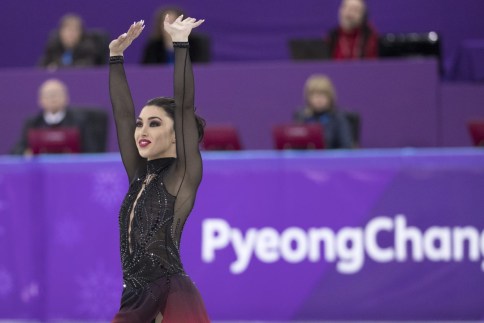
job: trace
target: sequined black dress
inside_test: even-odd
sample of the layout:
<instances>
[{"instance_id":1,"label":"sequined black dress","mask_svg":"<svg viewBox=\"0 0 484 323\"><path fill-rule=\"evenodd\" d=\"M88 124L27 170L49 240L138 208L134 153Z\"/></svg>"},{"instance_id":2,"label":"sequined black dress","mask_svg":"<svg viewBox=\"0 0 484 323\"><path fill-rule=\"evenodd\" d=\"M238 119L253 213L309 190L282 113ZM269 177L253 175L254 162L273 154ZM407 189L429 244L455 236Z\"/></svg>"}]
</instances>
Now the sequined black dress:
<instances>
[{"instance_id":1,"label":"sequined black dress","mask_svg":"<svg viewBox=\"0 0 484 323\"><path fill-rule=\"evenodd\" d=\"M164 158L147 161L139 155L134 138L135 125L135 111L121 58L112 60L110 66L110 92L122 160L128 175L130 183L129 190L122 204L119 217L121 256L124 285L120 309L111 322L153 322L160 312L163 316L163 322L209 322L203 302L197 289L184 271L180 256L180 243L183 227L193 207L197 190L202 176L202 164L198 140L198 133L194 111L194 82L188 47L175 47L174 95L176 106L175 114L176 158Z\"/></svg>"}]
</instances>

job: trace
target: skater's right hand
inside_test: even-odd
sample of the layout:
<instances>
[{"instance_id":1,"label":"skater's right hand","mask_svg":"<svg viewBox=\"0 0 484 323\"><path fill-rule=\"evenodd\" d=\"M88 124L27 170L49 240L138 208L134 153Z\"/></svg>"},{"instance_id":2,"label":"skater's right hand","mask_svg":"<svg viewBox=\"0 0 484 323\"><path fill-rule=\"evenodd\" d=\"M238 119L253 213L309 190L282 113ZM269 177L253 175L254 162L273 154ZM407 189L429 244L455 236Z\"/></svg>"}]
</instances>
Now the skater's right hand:
<instances>
[{"instance_id":1,"label":"skater's right hand","mask_svg":"<svg viewBox=\"0 0 484 323\"><path fill-rule=\"evenodd\" d=\"M109 45L110 52L110 56L122 56L124 52L131 44L141 33L145 27L144 20L140 20L140 21L133 23L130 27L127 33L122 34L118 38L113 40Z\"/></svg>"}]
</instances>

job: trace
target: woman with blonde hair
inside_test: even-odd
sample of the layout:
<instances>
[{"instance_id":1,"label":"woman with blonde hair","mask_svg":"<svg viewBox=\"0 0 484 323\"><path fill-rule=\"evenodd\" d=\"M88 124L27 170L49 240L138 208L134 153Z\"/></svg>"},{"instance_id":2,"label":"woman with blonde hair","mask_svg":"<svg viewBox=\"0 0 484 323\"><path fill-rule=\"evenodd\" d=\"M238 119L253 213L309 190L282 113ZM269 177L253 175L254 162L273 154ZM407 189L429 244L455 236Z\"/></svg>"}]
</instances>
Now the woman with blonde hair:
<instances>
[{"instance_id":1,"label":"woman with blonde hair","mask_svg":"<svg viewBox=\"0 0 484 323\"><path fill-rule=\"evenodd\" d=\"M350 126L344 113L337 108L336 99L336 93L333 85L330 79L324 75L316 74L309 77L306 82L304 88L305 107L296 113L294 117L295 121L306 123L320 122L324 130L325 146L330 149L341 148L352 148L353 144Z\"/></svg>"}]
</instances>

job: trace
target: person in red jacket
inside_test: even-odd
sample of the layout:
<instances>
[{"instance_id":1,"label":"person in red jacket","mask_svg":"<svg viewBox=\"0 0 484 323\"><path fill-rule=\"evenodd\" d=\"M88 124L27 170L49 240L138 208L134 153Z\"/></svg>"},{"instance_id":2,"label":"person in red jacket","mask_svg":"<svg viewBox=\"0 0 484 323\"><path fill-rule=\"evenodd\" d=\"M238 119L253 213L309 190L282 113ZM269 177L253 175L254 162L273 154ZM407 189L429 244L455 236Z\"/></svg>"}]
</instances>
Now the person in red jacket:
<instances>
[{"instance_id":1,"label":"person in red jacket","mask_svg":"<svg viewBox=\"0 0 484 323\"><path fill-rule=\"evenodd\" d=\"M329 32L328 40L332 58L336 60L358 59L367 58L374 58L378 57L378 36L376 31L368 20L367 8L364 0L342 0L339 12L339 26Z\"/></svg>"}]
</instances>

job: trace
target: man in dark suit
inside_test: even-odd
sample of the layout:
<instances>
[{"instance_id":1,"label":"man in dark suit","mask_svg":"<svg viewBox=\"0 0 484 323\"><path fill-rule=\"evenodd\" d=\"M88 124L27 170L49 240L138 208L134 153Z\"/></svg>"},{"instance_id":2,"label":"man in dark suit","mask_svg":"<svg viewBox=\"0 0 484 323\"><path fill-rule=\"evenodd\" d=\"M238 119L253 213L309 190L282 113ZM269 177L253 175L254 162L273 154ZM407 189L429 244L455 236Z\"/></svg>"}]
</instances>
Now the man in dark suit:
<instances>
[{"instance_id":1,"label":"man in dark suit","mask_svg":"<svg viewBox=\"0 0 484 323\"><path fill-rule=\"evenodd\" d=\"M48 79L40 87L38 95L38 103L42 110L39 114L27 120L24 125L21 138L12 150L12 154L18 154L31 155L32 151L28 146L28 132L30 129L64 127L71 127L79 129L81 138L81 152L88 152L93 151L91 142L85 132L85 124L86 120L82 120L76 113L68 109L69 101L69 97L68 90L65 84L59 80L55 79Z\"/></svg>"}]
</instances>

